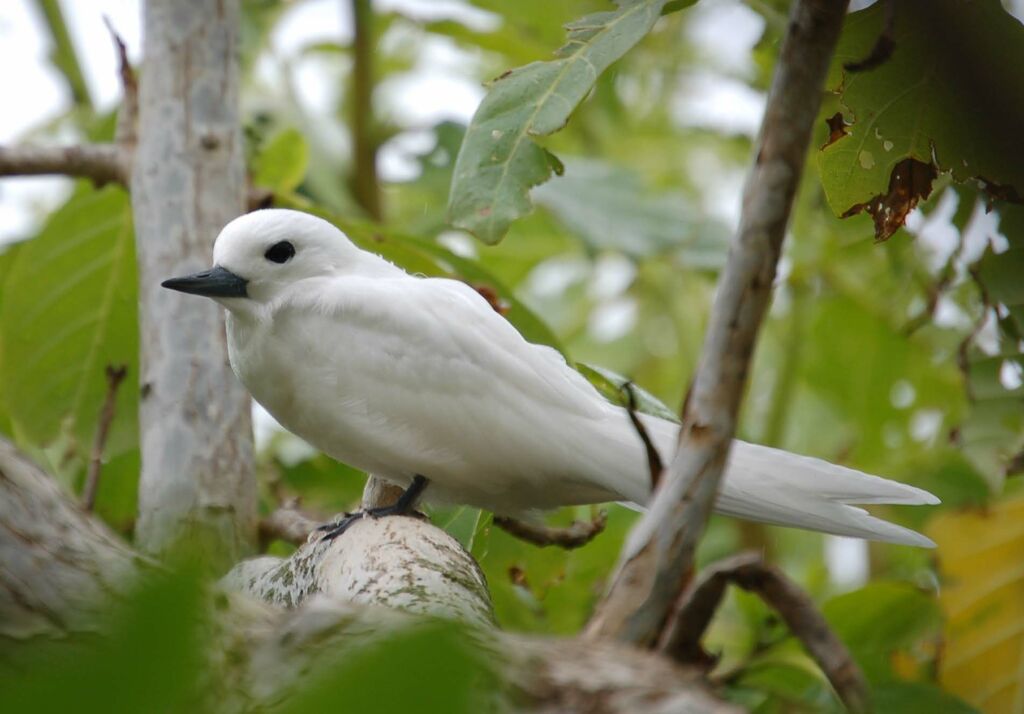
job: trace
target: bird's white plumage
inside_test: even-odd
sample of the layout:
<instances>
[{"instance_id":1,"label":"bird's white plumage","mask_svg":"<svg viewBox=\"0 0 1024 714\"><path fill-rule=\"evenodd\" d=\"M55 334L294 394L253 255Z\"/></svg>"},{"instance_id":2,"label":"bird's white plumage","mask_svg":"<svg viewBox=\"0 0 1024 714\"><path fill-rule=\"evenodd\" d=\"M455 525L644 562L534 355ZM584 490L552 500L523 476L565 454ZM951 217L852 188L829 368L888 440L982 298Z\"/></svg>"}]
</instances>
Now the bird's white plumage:
<instances>
[{"instance_id":1,"label":"bird's white plumage","mask_svg":"<svg viewBox=\"0 0 1024 714\"><path fill-rule=\"evenodd\" d=\"M530 344L472 288L454 280L415 277L352 244L340 231L316 217L292 211L266 210L239 217L224 229L215 244L214 263L247 280L249 297L219 299L229 310L228 333L232 367L257 401L290 430L337 459L404 486L418 473L430 480L427 497L482 507L501 514L612 500L646 501L650 493L646 453L625 411L609 403L552 348ZM936 504L934 496L915 488L787 452L735 442L717 504L721 512L755 520L900 543L930 545L924 536L873 517L850 503ZM647 415L644 421L666 462L675 449L677 426ZM267 248L285 239L294 245L295 255L283 265L265 259Z\"/></svg>"}]
</instances>

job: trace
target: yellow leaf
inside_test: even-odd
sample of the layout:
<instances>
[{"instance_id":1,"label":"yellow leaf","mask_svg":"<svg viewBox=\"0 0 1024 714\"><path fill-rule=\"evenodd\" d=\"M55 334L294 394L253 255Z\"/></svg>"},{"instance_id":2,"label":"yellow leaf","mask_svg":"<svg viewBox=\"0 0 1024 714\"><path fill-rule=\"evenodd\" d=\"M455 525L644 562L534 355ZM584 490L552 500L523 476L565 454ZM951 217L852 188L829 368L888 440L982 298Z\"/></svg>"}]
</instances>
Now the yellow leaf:
<instances>
[{"instance_id":1,"label":"yellow leaf","mask_svg":"<svg viewBox=\"0 0 1024 714\"><path fill-rule=\"evenodd\" d=\"M987 511L947 514L937 519L928 532L938 545L944 585L940 601L947 618L945 651L941 659L940 677L944 686L987 714L1024 712L1024 498L1019 497L992 505Z\"/></svg>"}]
</instances>

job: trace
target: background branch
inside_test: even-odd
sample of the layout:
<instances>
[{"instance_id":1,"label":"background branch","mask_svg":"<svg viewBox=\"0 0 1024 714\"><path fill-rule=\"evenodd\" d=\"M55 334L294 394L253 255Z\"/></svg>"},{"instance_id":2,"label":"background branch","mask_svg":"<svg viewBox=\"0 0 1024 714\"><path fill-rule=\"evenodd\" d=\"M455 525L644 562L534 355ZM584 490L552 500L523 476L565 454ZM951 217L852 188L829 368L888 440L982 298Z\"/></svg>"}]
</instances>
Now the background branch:
<instances>
[{"instance_id":1,"label":"background branch","mask_svg":"<svg viewBox=\"0 0 1024 714\"><path fill-rule=\"evenodd\" d=\"M777 569L763 563L760 555L747 553L736 556L710 566L687 588L657 648L681 663L699 662L704 658L700 641L725 593L726 586L731 583L757 594L781 616L794 636L804 645L827 677L850 712L865 712L870 710L867 684L862 673L847 649L834 633L809 596Z\"/></svg>"},{"instance_id":2,"label":"background branch","mask_svg":"<svg viewBox=\"0 0 1024 714\"><path fill-rule=\"evenodd\" d=\"M374 58L373 49L374 38L373 19L373 9L370 0L350 0L354 27L352 92L350 108L351 135L354 161L351 185L356 200L371 218L377 221L382 220L383 210L376 164L377 140L374 134L373 117Z\"/></svg>"},{"instance_id":3,"label":"background branch","mask_svg":"<svg viewBox=\"0 0 1024 714\"><path fill-rule=\"evenodd\" d=\"M98 489L104 449L111 424L114 418L117 392L127 373L127 367L123 365L116 367L108 365L105 370L107 381L107 390L102 408L98 418L96 431L82 497L83 508L88 511L93 510Z\"/></svg>"},{"instance_id":4,"label":"background branch","mask_svg":"<svg viewBox=\"0 0 1024 714\"><path fill-rule=\"evenodd\" d=\"M549 526L542 523L534 523L517 519L494 515L493 524L520 540L539 546L556 546L566 549L575 549L587 544L603 531L607 523L607 513L601 509L590 521L574 521L570 526L562 528Z\"/></svg>"},{"instance_id":5,"label":"background branch","mask_svg":"<svg viewBox=\"0 0 1024 714\"><path fill-rule=\"evenodd\" d=\"M648 511L628 537L612 586L588 626L589 636L612 637L642 645L653 645L694 565L694 551L713 504L735 430L737 416L758 331L767 307L792 203L803 168L828 66L838 38L848 2L831 0L795 0L781 50L758 141L756 157L745 186L739 231L720 279L706 339L681 426L679 449Z\"/></svg>"},{"instance_id":6,"label":"background branch","mask_svg":"<svg viewBox=\"0 0 1024 714\"><path fill-rule=\"evenodd\" d=\"M100 186L107 183L127 184L130 155L121 147L114 144L85 144L70 146L0 146L0 176L35 175L65 175L70 177L90 179Z\"/></svg>"}]
</instances>

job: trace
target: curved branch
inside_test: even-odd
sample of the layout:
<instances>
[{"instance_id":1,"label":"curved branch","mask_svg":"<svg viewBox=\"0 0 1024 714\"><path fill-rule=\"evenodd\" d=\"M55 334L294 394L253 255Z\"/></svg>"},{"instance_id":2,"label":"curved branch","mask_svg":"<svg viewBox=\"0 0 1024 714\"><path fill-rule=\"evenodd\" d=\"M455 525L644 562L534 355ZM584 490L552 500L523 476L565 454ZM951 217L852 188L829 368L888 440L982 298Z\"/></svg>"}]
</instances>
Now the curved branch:
<instances>
[{"instance_id":1,"label":"curved branch","mask_svg":"<svg viewBox=\"0 0 1024 714\"><path fill-rule=\"evenodd\" d=\"M758 331L766 312L792 202L800 180L826 76L848 3L840 0L797 0L794 4L762 124L756 157L747 179L738 234L721 277L698 370L684 412L678 451L649 508L626 542L611 588L588 626L588 635L618 639L647 646L653 645L694 566L694 550L707 522L736 428L736 420Z\"/></svg>"},{"instance_id":2,"label":"curved branch","mask_svg":"<svg viewBox=\"0 0 1024 714\"><path fill-rule=\"evenodd\" d=\"M127 185L129 173L130 152L116 144L84 144L68 146L0 146L0 176L55 175L64 175L77 178L87 178L99 185L110 183Z\"/></svg>"}]
</instances>

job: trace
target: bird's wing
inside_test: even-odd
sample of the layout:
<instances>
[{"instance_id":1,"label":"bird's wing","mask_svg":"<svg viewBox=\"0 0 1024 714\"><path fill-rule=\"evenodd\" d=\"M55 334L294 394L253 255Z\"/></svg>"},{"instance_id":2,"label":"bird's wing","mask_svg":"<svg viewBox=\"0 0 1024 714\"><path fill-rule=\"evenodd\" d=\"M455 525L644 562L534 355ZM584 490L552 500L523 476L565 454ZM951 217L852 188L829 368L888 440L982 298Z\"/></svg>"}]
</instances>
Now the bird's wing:
<instances>
[{"instance_id":1,"label":"bird's wing","mask_svg":"<svg viewBox=\"0 0 1024 714\"><path fill-rule=\"evenodd\" d=\"M421 465L426 476L463 502L478 505L516 501L515 508L547 507L620 498L619 492L608 489L605 422L614 408L552 348L530 344L470 286L452 280L401 276L393 279L337 278L290 301L295 313L281 324L302 324L304 335L291 334L288 341L302 341L312 349L322 350L321 342L337 345L333 355L307 356L306 363L335 362L335 373L318 381L343 385L331 396L353 421L362 413L368 426L359 436L382 459L407 471ZM330 454L332 449L309 439ZM341 448L334 454L347 461ZM473 490L487 490L495 499Z\"/></svg>"}]
</instances>

